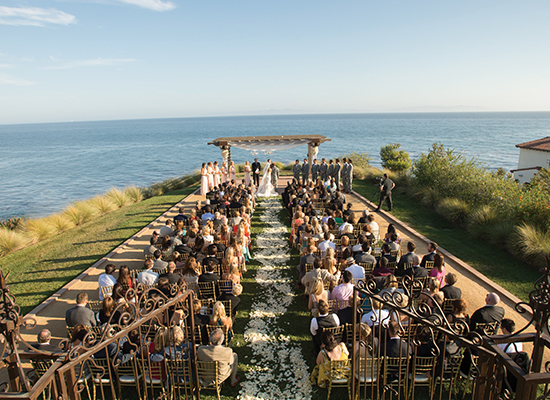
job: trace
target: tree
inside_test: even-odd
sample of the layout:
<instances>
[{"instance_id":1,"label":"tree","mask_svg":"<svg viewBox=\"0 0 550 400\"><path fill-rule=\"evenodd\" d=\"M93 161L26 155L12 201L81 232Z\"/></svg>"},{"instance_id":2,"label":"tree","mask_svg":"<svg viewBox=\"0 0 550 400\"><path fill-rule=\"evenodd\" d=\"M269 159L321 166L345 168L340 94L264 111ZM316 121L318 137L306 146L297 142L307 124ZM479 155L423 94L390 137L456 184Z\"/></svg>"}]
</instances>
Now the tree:
<instances>
[{"instance_id":1,"label":"tree","mask_svg":"<svg viewBox=\"0 0 550 400\"><path fill-rule=\"evenodd\" d=\"M398 143L393 143L393 144L382 146L380 152L383 167L396 172L400 173L405 172L410 169L412 165L408 153L399 148L402 146Z\"/></svg>"}]
</instances>

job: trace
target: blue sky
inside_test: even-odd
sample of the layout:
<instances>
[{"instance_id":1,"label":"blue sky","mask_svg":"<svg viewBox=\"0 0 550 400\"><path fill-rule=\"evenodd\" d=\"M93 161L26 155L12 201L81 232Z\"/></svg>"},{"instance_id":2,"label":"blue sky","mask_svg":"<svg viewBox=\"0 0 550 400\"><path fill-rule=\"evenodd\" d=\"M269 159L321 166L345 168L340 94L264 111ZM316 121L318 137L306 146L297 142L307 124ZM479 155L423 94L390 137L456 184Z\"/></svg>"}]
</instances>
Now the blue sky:
<instances>
[{"instance_id":1,"label":"blue sky","mask_svg":"<svg viewBox=\"0 0 550 400\"><path fill-rule=\"evenodd\" d=\"M550 1L484 1L269 1L96 0L0 0L0 124L64 121L285 113L376 112L409 111L529 111L550 110Z\"/></svg>"}]
</instances>

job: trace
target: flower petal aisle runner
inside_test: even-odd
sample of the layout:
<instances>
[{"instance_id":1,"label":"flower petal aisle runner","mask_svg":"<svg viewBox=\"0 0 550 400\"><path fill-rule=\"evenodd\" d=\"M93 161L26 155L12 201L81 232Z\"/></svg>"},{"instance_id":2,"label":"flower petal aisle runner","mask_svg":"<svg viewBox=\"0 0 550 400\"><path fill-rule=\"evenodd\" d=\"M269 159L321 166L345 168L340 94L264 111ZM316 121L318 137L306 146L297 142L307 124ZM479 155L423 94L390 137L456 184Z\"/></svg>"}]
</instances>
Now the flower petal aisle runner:
<instances>
[{"instance_id":1,"label":"flower petal aisle runner","mask_svg":"<svg viewBox=\"0 0 550 400\"><path fill-rule=\"evenodd\" d=\"M265 210L259 219L265 224L263 231L257 235L255 259L261 264L254 279L263 288L255 298L251 308L250 320L245 329L244 338L252 351L249 369L246 373L246 379L241 384L239 399L309 399L311 395L308 367L304 359L301 346L291 341L278 324L279 317L284 314L293 300L292 282L283 272L287 269L290 258L286 228L279 219L279 214L282 208L279 198L273 197L264 199L260 205Z\"/></svg>"}]
</instances>

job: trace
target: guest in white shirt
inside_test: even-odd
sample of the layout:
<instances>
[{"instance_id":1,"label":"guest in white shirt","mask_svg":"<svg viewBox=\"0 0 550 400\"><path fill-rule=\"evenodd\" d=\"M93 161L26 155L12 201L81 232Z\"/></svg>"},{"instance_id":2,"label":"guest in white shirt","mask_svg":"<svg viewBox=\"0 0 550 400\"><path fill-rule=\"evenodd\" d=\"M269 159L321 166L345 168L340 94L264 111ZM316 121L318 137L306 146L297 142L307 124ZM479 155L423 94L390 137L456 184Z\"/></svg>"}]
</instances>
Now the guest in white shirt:
<instances>
[{"instance_id":1,"label":"guest in white shirt","mask_svg":"<svg viewBox=\"0 0 550 400\"><path fill-rule=\"evenodd\" d=\"M99 298L102 302L104 299L104 297L102 292L101 287L112 287L116 283L116 279L114 278L113 273L115 272L116 268L114 264L107 264L105 268L105 273L100 275L98 279L99 293Z\"/></svg>"},{"instance_id":2,"label":"guest in white shirt","mask_svg":"<svg viewBox=\"0 0 550 400\"><path fill-rule=\"evenodd\" d=\"M137 281L142 284L149 285L153 285L157 283L159 276L160 275L152 270L153 266L154 265L153 260L149 259L145 261L144 265L146 269L138 274Z\"/></svg>"},{"instance_id":3,"label":"guest in white shirt","mask_svg":"<svg viewBox=\"0 0 550 400\"><path fill-rule=\"evenodd\" d=\"M331 241L330 240L330 234L329 232L325 232L324 234L324 238L325 240L323 242L319 243L318 248L320 251L324 252L329 248L336 250L336 244Z\"/></svg>"},{"instance_id":4,"label":"guest in white shirt","mask_svg":"<svg viewBox=\"0 0 550 400\"><path fill-rule=\"evenodd\" d=\"M497 345L500 349L506 353L517 353L523 351L522 342L514 342L510 343L501 343ZM501 322L501 330L504 335L511 335L515 330L515 323L512 319L504 318Z\"/></svg>"},{"instance_id":5,"label":"guest in white shirt","mask_svg":"<svg viewBox=\"0 0 550 400\"><path fill-rule=\"evenodd\" d=\"M346 262L349 266L345 269L352 273L354 279L358 280L359 279L364 279L365 275L364 268L356 264L355 263L355 259L352 257L348 257L350 258L346 259Z\"/></svg>"}]
</instances>

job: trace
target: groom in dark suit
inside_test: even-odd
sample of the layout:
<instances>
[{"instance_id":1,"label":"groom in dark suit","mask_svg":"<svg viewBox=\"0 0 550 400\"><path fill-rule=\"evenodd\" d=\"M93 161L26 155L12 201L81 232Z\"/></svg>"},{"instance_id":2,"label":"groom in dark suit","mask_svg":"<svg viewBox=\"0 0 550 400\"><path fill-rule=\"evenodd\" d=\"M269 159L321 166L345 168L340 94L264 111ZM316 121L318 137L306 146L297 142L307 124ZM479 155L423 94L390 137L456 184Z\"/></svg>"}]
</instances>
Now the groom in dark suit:
<instances>
[{"instance_id":1,"label":"groom in dark suit","mask_svg":"<svg viewBox=\"0 0 550 400\"><path fill-rule=\"evenodd\" d=\"M256 157L254 160L254 163L252 163L251 167L253 175L253 181L256 186L259 186L260 179L261 165L258 161Z\"/></svg>"}]
</instances>

